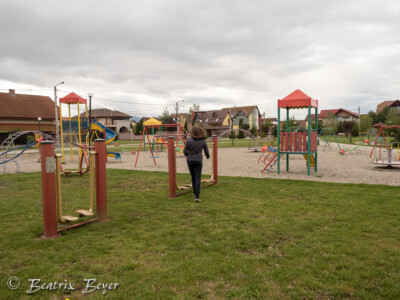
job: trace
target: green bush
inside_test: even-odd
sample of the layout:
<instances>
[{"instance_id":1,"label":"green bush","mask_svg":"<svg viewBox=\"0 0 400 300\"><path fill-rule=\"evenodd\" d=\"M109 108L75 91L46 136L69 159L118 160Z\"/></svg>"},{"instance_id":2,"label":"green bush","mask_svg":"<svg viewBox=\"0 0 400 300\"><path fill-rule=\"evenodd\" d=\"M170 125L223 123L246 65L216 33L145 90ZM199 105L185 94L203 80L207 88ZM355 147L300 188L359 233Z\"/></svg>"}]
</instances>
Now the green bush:
<instances>
[{"instance_id":1,"label":"green bush","mask_svg":"<svg viewBox=\"0 0 400 300\"><path fill-rule=\"evenodd\" d=\"M234 130L232 130L229 135L229 139L235 139L236 138L236 134Z\"/></svg>"},{"instance_id":2,"label":"green bush","mask_svg":"<svg viewBox=\"0 0 400 300\"><path fill-rule=\"evenodd\" d=\"M239 131L237 135L237 139L244 139L245 137L244 133L242 132L244 131Z\"/></svg>"}]
</instances>

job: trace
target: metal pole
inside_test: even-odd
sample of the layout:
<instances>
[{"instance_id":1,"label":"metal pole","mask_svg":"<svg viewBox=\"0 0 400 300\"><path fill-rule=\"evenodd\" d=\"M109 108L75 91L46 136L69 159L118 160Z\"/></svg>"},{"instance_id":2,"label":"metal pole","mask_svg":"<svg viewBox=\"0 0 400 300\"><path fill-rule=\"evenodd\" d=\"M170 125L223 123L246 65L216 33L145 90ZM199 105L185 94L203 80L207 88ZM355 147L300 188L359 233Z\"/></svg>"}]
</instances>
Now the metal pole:
<instances>
[{"instance_id":1,"label":"metal pole","mask_svg":"<svg viewBox=\"0 0 400 300\"><path fill-rule=\"evenodd\" d=\"M288 134L288 138L290 134L290 124L289 120L290 122L289 115L289 109L287 106L286 111L286 131ZM289 171L289 154L286 154L286 171ZM289 151L289 149L286 149L286 151Z\"/></svg>"},{"instance_id":2,"label":"metal pole","mask_svg":"<svg viewBox=\"0 0 400 300\"><path fill-rule=\"evenodd\" d=\"M280 143L280 109L278 106L277 128L277 174L280 174L280 148L281 150ZM272 144L271 145L272 147Z\"/></svg>"},{"instance_id":3,"label":"metal pole","mask_svg":"<svg viewBox=\"0 0 400 300\"><path fill-rule=\"evenodd\" d=\"M58 117L57 99L57 89L56 87L61 84L64 84L64 82L63 82L56 84L54 87L54 93L55 111L55 124L56 138L56 142L58 142L59 138L59 134ZM60 113L60 119L62 119L62 115Z\"/></svg>"},{"instance_id":4,"label":"metal pole","mask_svg":"<svg viewBox=\"0 0 400 300\"><path fill-rule=\"evenodd\" d=\"M310 155L311 149L311 129L312 131L311 122L311 106L308 106L308 128L307 139L308 137L307 144L307 173L309 177L310 175L310 171L311 153Z\"/></svg>"},{"instance_id":5,"label":"metal pole","mask_svg":"<svg viewBox=\"0 0 400 300\"><path fill-rule=\"evenodd\" d=\"M96 202L97 218L101 221L105 221L107 218L107 193L106 170L106 154L105 139L95 139L94 144L96 154L95 163L95 167L93 171L93 167L91 170L92 173L95 169L96 175Z\"/></svg>"},{"instance_id":6,"label":"metal pole","mask_svg":"<svg viewBox=\"0 0 400 300\"><path fill-rule=\"evenodd\" d=\"M55 184L55 164L54 143L51 141L44 141L40 143L41 161L42 192L43 212L44 238L54 238L58 236L57 231L56 189Z\"/></svg>"},{"instance_id":7,"label":"metal pole","mask_svg":"<svg viewBox=\"0 0 400 300\"><path fill-rule=\"evenodd\" d=\"M91 140L90 142L91 136L91 130L90 132L91 128L91 102L93 94L91 93L88 94L89 98L89 118L88 122L89 128L88 133L89 131L89 141L88 143L90 147L91 144Z\"/></svg>"}]
</instances>

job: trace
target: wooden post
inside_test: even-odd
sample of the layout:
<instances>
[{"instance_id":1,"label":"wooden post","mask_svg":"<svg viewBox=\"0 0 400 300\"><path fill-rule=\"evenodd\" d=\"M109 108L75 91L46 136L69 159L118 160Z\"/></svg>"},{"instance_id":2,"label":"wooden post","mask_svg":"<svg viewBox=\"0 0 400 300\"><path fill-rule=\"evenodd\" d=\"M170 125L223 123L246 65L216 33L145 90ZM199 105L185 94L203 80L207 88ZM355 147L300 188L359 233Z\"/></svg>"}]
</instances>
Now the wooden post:
<instances>
[{"instance_id":1,"label":"wooden post","mask_svg":"<svg viewBox=\"0 0 400 300\"><path fill-rule=\"evenodd\" d=\"M51 141L44 141L40 143L41 161L42 192L43 212L44 238L54 238L58 236L57 231L57 220L56 199L55 176L55 164L54 143Z\"/></svg>"},{"instance_id":2,"label":"wooden post","mask_svg":"<svg viewBox=\"0 0 400 300\"><path fill-rule=\"evenodd\" d=\"M106 183L107 185L106 178L106 156L105 139L95 139L94 144L96 155L95 163L96 179L96 202L97 218L101 221L105 221L107 218L107 190Z\"/></svg>"},{"instance_id":3,"label":"wooden post","mask_svg":"<svg viewBox=\"0 0 400 300\"><path fill-rule=\"evenodd\" d=\"M168 162L169 182L169 198L171 199L176 198L176 156L174 144L174 137L170 136L168 138Z\"/></svg>"},{"instance_id":4,"label":"wooden post","mask_svg":"<svg viewBox=\"0 0 400 300\"><path fill-rule=\"evenodd\" d=\"M215 135L214 134L212 138L213 146L213 151L212 155L213 163L212 161L213 167L213 173L212 175L214 180L214 184L218 184L218 137Z\"/></svg>"}]
</instances>

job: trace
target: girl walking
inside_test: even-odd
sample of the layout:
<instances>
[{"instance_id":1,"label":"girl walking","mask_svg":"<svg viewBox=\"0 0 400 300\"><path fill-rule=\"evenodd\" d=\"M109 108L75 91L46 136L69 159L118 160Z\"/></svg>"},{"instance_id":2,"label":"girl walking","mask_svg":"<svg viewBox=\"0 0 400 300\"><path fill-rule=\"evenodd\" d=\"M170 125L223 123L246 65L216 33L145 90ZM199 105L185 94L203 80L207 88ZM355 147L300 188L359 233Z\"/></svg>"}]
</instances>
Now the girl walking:
<instances>
[{"instance_id":1,"label":"girl walking","mask_svg":"<svg viewBox=\"0 0 400 300\"><path fill-rule=\"evenodd\" d=\"M209 160L210 156L207 144L205 140L205 133L203 129L195 124L190 131L190 138L187 139L183 152L187 158L187 162L190 173L191 174L193 191L195 196L195 201L200 203L200 186L202 170L203 160L202 152L204 148L205 157Z\"/></svg>"}]
</instances>

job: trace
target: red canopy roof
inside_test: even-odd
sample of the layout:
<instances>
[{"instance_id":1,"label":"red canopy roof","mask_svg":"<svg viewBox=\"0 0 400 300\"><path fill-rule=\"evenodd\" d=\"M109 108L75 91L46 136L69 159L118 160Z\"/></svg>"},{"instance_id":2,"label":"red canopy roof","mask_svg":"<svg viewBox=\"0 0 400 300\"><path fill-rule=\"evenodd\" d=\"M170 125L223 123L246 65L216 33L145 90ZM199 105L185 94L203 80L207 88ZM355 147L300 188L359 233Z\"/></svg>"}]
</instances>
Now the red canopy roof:
<instances>
[{"instance_id":1,"label":"red canopy roof","mask_svg":"<svg viewBox=\"0 0 400 300\"><path fill-rule=\"evenodd\" d=\"M284 98L282 100L278 99L278 108L307 108L310 106L316 108L318 107L318 100L315 100L310 97L301 91L301 90L298 89L293 92Z\"/></svg>"},{"instance_id":2,"label":"red canopy roof","mask_svg":"<svg viewBox=\"0 0 400 300\"><path fill-rule=\"evenodd\" d=\"M71 92L71 93L62 98L59 99L60 103L76 104L80 103L81 104L86 104L87 102L87 100L81 97L73 92Z\"/></svg>"}]
</instances>

